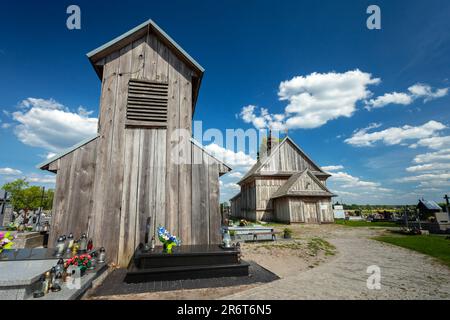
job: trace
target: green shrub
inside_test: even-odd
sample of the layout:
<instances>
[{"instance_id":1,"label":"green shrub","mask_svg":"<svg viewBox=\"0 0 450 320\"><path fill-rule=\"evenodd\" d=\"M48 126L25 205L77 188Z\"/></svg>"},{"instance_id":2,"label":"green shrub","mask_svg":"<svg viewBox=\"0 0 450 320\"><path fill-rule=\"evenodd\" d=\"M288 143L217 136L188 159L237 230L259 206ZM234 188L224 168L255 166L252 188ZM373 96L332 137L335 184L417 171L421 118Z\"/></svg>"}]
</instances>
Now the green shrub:
<instances>
[{"instance_id":1,"label":"green shrub","mask_svg":"<svg viewBox=\"0 0 450 320\"><path fill-rule=\"evenodd\" d=\"M290 229L289 228L285 228L283 231L284 238L291 238L293 233L294 232Z\"/></svg>"}]
</instances>

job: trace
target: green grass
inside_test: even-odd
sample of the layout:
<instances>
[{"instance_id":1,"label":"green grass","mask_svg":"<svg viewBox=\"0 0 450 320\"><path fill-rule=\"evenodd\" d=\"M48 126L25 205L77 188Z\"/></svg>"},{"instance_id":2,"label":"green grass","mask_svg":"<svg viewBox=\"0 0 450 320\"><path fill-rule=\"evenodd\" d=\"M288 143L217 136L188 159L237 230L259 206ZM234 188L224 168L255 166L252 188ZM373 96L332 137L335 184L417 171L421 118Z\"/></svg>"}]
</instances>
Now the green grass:
<instances>
[{"instance_id":1,"label":"green grass","mask_svg":"<svg viewBox=\"0 0 450 320\"><path fill-rule=\"evenodd\" d=\"M437 259L449 267L450 267L450 240L446 239L445 240L445 236L430 235L407 235L403 236L382 236L376 237L373 239L380 241L388 243L409 249L425 254L429 255Z\"/></svg>"},{"instance_id":2,"label":"green grass","mask_svg":"<svg viewBox=\"0 0 450 320\"><path fill-rule=\"evenodd\" d=\"M319 251L323 250L325 253L325 255L334 255L335 253L335 246L334 246L327 241L321 238L316 237L309 240L308 243L309 254L313 256L317 255Z\"/></svg>"},{"instance_id":3,"label":"green grass","mask_svg":"<svg viewBox=\"0 0 450 320\"><path fill-rule=\"evenodd\" d=\"M358 221L353 221L345 220L339 219L341 220L335 220L335 224L343 225L351 227L397 227L400 226L393 222L378 222Z\"/></svg>"}]
</instances>

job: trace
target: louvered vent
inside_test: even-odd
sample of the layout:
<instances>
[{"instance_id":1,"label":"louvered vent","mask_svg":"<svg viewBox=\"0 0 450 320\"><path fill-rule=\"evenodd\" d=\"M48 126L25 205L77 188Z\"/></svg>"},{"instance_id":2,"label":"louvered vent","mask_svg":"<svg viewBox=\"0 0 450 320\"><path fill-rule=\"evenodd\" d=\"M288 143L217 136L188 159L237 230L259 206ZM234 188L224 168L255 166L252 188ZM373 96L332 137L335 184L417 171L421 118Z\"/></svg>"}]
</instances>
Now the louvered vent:
<instances>
[{"instance_id":1,"label":"louvered vent","mask_svg":"<svg viewBox=\"0 0 450 320\"><path fill-rule=\"evenodd\" d=\"M128 89L127 112L127 125L150 126L156 126L165 127L167 123L168 88L168 84L166 83L134 79L130 79Z\"/></svg>"}]
</instances>

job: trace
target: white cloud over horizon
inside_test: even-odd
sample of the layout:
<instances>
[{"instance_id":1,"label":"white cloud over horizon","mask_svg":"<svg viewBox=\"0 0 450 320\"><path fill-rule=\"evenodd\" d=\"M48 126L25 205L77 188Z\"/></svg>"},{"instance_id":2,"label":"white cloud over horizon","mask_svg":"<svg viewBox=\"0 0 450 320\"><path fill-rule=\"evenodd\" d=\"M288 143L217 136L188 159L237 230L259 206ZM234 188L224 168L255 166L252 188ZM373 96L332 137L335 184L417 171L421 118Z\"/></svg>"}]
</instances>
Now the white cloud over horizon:
<instances>
[{"instance_id":1,"label":"white cloud over horizon","mask_svg":"<svg viewBox=\"0 0 450 320\"><path fill-rule=\"evenodd\" d=\"M3 168L0 168L0 175L18 175L22 174L22 170L21 172L20 170L7 167Z\"/></svg>"},{"instance_id":2,"label":"white cloud over horizon","mask_svg":"<svg viewBox=\"0 0 450 320\"><path fill-rule=\"evenodd\" d=\"M35 147L39 147L53 153L58 152L96 134L98 118L88 117L92 112L82 107L78 108L77 112L73 112L67 107L53 99L28 98L19 103L18 108L19 110L12 113L12 117L16 122L14 129L14 133L21 142L27 145Z\"/></svg>"}]
</instances>

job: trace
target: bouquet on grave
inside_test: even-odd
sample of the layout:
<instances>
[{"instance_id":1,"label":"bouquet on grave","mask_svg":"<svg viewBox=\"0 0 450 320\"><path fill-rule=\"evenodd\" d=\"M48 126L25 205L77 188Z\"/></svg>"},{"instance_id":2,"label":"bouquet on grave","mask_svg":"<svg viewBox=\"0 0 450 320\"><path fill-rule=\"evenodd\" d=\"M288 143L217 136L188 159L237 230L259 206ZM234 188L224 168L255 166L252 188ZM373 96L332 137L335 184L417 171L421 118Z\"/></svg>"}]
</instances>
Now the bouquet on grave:
<instances>
[{"instance_id":1,"label":"bouquet on grave","mask_svg":"<svg viewBox=\"0 0 450 320\"><path fill-rule=\"evenodd\" d=\"M84 271L90 268L92 263L92 256L88 254L84 254L80 255L76 255L66 261L64 266L66 269L70 266L72 265L77 267L82 271Z\"/></svg>"},{"instance_id":2,"label":"bouquet on grave","mask_svg":"<svg viewBox=\"0 0 450 320\"><path fill-rule=\"evenodd\" d=\"M159 240L163 243L164 251L164 252L169 253L173 252L172 251L172 247L174 246L178 246L182 243L181 242L176 236L170 234L168 230L161 226L159 227L158 228L158 236Z\"/></svg>"},{"instance_id":3,"label":"bouquet on grave","mask_svg":"<svg viewBox=\"0 0 450 320\"><path fill-rule=\"evenodd\" d=\"M6 227L6 229L9 231L14 231L18 230L19 224L15 223L16 222L13 222L9 223Z\"/></svg>"},{"instance_id":4,"label":"bouquet on grave","mask_svg":"<svg viewBox=\"0 0 450 320\"><path fill-rule=\"evenodd\" d=\"M12 236L10 232L8 232L4 233L0 232L0 254L3 250L7 249L11 249L14 243L12 240L14 240L14 236Z\"/></svg>"}]
</instances>

